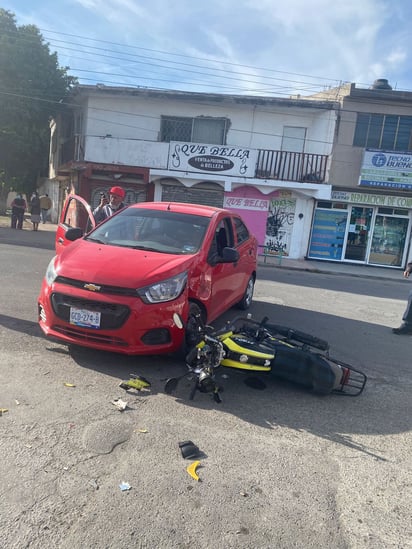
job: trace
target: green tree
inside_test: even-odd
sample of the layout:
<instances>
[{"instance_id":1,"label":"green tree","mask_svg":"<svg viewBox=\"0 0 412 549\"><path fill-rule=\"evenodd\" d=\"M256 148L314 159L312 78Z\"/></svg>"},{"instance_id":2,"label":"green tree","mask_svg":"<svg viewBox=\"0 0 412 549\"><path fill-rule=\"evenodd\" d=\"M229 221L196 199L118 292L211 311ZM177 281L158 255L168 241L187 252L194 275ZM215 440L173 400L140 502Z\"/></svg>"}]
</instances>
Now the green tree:
<instances>
[{"instance_id":1,"label":"green tree","mask_svg":"<svg viewBox=\"0 0 412 549\"><path fill-rule=\"evenodd\" d=\"M63 107L62 102L71 88L77 81L67 74L68 67L59 67L57 53L52 53L37 27L33 25L16 26L15 14L0 8L0 195L0 201L4 204L8 191L12 188L29 194L35 187L39 176L47 176L50 132L49 125L50 118L56 115Z\"/></svg>"}]
</instances>

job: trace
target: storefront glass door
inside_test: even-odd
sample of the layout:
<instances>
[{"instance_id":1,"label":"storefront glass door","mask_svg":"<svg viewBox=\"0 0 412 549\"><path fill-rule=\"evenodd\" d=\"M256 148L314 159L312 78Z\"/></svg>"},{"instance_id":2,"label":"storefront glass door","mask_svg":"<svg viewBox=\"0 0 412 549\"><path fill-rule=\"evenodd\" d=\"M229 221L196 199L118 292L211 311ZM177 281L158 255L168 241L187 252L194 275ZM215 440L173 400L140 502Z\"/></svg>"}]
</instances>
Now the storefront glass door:
<instances>
[{"instance_id":1,"label":"storefront glass door","mask_svg":"<svg viewBox=\"0 0 412 549\"><path fill-rule=\"evenodd\" d=\"M398 267L402 265L403 256L409 220L407 218L391 217L381 214L377 214L373 231L371 248L369 258L369 263L372 264L396 266Z\"/></svg>"},{"instance_id":2,"label":"storefront glass door","mask_svg":"<svg viewBox=\"0 0 412 549\"><path fill-rule=\"evenodd\" d=\"M352 206L350 216L345 254L344 258L345 260L365 262L366 257L372 218L373 208L356 206Z\"/></svg>"}]
</instances>

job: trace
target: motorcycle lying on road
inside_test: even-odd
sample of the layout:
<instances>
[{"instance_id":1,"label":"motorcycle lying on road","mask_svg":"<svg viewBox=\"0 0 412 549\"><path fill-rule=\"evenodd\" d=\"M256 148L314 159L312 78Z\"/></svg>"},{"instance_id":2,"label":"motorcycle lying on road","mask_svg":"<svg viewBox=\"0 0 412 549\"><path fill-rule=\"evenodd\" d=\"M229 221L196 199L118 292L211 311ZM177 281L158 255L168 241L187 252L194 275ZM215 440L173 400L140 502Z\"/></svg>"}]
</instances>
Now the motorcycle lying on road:
<instances>
[{"instance_id":1,"label":"motorcycle lying on road","mask_svg":"<svg viewBox=\"0 0 412 549\"><path fill-rule=\"evenodd\" d=\"M320 395L333 394L352 396L358 396L364 389L367 379L364 373L341 361L329 356L329 342L286 326L269 323L267 317L258 322L249 315L245 317L239 316L228 322L219 330L203 323L199 315L191 319L191 327L194 321L197 327L198 342L188 353L186 357L187 372L181 376L168 379L165 385L165 392L170 395L175 391L180 380L189 376L193 382L190 399L194 398L196 392L211 393L216 402L221 402L218 386L215 375L217 368L222 367L260 375L270 375L299 384ZM174 314L174 323L183 329L183 323L179 315Z\"/></svg>"}]
</instances>

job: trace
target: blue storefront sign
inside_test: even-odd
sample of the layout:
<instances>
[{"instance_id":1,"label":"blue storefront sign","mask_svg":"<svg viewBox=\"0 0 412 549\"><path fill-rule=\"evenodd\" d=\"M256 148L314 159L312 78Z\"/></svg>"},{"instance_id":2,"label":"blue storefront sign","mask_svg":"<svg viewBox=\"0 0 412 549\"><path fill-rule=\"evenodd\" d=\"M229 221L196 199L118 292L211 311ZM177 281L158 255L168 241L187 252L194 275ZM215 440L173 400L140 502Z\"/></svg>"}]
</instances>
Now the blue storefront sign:
<instances>
[{"instance_id":1,"label":"blue storefront sign","mask_svg":"<svg viewBox=\"0 0 412 549\"><path fill-rule=\"evenodd\" d=\"M387 188L403 190L412 190L412 154L405 152L395 152L370 149L366 149L364 153L359 180L359 185L362 186L378 188Z\"/></svg>"}]
</instances>

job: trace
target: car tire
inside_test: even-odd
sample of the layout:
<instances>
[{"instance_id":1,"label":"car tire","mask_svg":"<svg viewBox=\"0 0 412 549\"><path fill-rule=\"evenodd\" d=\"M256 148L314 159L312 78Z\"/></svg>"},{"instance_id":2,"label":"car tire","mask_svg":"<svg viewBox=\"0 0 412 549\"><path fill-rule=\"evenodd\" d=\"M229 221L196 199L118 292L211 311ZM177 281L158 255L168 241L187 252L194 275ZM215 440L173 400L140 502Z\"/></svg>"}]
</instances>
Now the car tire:
<instances>
[{"instance_id":1,"label":"car tire","mask_svg":"<svg viewBox=\"0 0 412 549\"><path fill-rule=\"evenodd\" d=\"M247 285L246 286L245 292L242 298L237 304L236 307L242 310L247 310L250 306L252 302L254 290L255 278L253 275L249 278Z\"/></svg>"},{"instance_id":2,"label":"car tire","mask_svg":"<svg viewBox=\"0 0 412 549\"><path fill-rule=\"evenodd\" d=\"M195 318L200 317L202 323L206 322L205 321L205 315L203 310L198 304L194 302L190 302L189 307L189 311L185 331L185 345L187 350L189 350L198 343L199 338L198 329L199 323Z\"/></svg>"},{"instance_id":3,"label":"car tire","mask_svg":"<svg viewBox=\"0 0 412 549\"><path fill-rule=\"evenodd\" d=\"M199 341L199 337L196 330L197 323L194 318L199 314L203 322L205 322L205 314L202 308L198 304L194 302L189 302L189 311L187 320L185 326L185 332L184 337L182 343L180 347L175 354L177 358L185 360L188 354Z\"/></svg>"}]
</instances>

